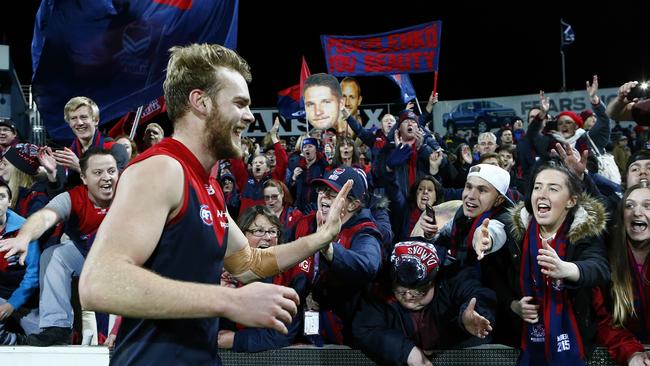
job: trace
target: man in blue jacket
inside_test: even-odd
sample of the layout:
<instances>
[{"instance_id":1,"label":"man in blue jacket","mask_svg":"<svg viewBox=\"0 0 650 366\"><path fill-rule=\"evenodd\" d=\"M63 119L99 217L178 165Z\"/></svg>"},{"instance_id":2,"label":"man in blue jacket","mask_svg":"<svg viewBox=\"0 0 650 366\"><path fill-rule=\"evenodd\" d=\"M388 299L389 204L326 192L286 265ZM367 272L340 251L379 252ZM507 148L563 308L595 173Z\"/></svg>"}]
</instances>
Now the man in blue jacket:
<instances>
[{"instance_id":1,"label":"man in blue jacket","mask_svg":"<svg viewBox=\"0 0 650 366\"><path fill-rule=\"evenodd\" d=\"M431 365L428 359L435 349L459 348L487 343L494 323L494 311L496 300L494 292L481 286L476 270L470 267L451 280L441 279L437 276L441 261L434 246L426 242L408 241L396 244L391 256L390 281L385 281L382 290L371 296L364 297L353 320L353 331L355 343L365 354L378 364L385 365Z\"/></svg>"},{"instance_id":2,"label":"man in blue jacket","mask_svg":"<svg viewBox=\"0 0 650 366\"><path fill-rule=\"evenodd\" d=\"M4 255L0 255L0 345L26 344L26 336L39 331L38 320L38 303L36 294L39 287L39 267L40 251L37 241L33 240L29 244L29 252L25 260L25 265L19 265L17 255L4 260ZM0 180L0 239L14 237L26 220L8 208L11 201L12 193L9 187L5 182ZM11 321L17 322L26 335L20 333L14 333L5 329L6 324Z\"/></svg>"}]
</instances>

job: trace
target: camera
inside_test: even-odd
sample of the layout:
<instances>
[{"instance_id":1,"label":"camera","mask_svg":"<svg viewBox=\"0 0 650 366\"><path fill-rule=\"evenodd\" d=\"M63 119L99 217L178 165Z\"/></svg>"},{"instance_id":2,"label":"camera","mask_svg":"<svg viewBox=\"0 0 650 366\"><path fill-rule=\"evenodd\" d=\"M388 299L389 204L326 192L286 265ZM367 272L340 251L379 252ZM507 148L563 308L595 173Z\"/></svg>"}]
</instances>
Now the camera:
<instances>
[{"instance_id":1,"label":"camera","mask_svg":"<svg viewBox=\"0 0 650 366\"><path fill-rule=\"evenodd\" d=\"M626 97L630 102L636 98L643 99L649 98L650 94L650 89L648 86L648 82L644 82L637 84L635 87L630 90Z\"/></svg>"}]
</instances>

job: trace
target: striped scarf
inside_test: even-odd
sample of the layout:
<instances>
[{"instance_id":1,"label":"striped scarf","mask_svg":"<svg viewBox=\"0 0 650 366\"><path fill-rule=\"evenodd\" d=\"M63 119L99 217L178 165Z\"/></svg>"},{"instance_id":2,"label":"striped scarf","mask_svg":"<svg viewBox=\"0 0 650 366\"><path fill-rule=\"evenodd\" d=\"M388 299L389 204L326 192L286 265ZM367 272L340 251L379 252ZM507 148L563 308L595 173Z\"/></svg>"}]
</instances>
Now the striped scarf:
<instances>
[{"instance_id":1,"label":"striped scarf","mask_svg":"<svg viewBox=\"0 0 650 366\"><path fill-rule=\"evenodd\" d=\"M538 252L542 247L542 241L539 236L539 226L533 216L523 243L520 273L520 288L523 296L533 296L535 303L540 305L540 321L535 324L526 323L522 329L521 342L522 352L519 361L519 365L535 365L539 364L560 366L569 365L584 365L584 353L582 339L576 321L571 302L562 280L555 280L542 274L537 260ZM549 244L557 253L560 258L564 260L568 243L565 232L565 223L563 223L553 240Z\"/></svg>"}]
</instances>

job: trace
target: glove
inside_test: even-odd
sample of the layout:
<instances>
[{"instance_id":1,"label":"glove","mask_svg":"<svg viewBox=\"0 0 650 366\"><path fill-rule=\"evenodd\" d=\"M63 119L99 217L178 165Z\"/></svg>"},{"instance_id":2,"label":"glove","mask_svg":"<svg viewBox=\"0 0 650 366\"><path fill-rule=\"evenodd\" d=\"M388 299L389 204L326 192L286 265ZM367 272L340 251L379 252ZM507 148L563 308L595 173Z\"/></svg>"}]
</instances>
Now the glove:
<instances>
[{"instance_id":1,"label":"glove","mask_svg":"<svg viewBox=\"0 0 650 366\"><path fill-rule=\"evenodd\" d=\"M393 168L404 164L408 161L411 156L413 151L411 145L407 144L401 144L396 148L392 150L387 159L386 163L388 167Z\"/></svg>"}]
</instances>

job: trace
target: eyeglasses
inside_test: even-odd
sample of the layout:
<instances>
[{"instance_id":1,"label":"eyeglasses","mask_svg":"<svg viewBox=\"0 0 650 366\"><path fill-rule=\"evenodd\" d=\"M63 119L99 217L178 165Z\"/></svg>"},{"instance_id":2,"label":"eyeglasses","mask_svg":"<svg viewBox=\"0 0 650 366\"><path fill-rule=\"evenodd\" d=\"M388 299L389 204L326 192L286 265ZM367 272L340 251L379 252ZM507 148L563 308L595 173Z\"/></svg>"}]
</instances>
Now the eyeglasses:
<instances>
[{"instance_id":1,"label":"eyeglasses","mask_svg":"<svg viewBox=\"0 0 650 366\"><path fill-rule=\"evenodd\" d=\"M329 199L334 200L338 194L338 192L336 192L329 188L327 188L321 187L317 189L317 193L320 195L323 195L324 197Z\"/></svg>"},{"instance_id":2,"label":"eyeglasses","mask_svg":"<svg viewBox=\"0 0 650 366\"><path fill-rule=\"evenodd\" d=\"M253 236L258 237L262 237L268 234L271 238L277 237L279 233L279 230L275 229L264 230L262 229L255 229L253 230L245 230L248 232L252 234Z\"/></svg>"},{"instance_id":3,"label":"eyeglasses","mask_svg":"<svg viewBox=\"0 0 650 366\"><path fill-rule=\"evenodd\" d=\"M427 294L428 290L427 291L423 291L411 289L405 290L400 290L394 289L394 294L399 297L404 297L408 294L409 295L415 300L421 299L422 298Z\"/></svg>"},{"instance_id":4,"label":"eyeglasses","mask_svg":"<svg viewBox=\"0 0 650 366\"><path fill-rule=\"evenodd\" d=\"M273 194L271 195L264 195L264 199L265 201L276 200L279 198L279 194Z\"/></svg>"}]
</instances>

